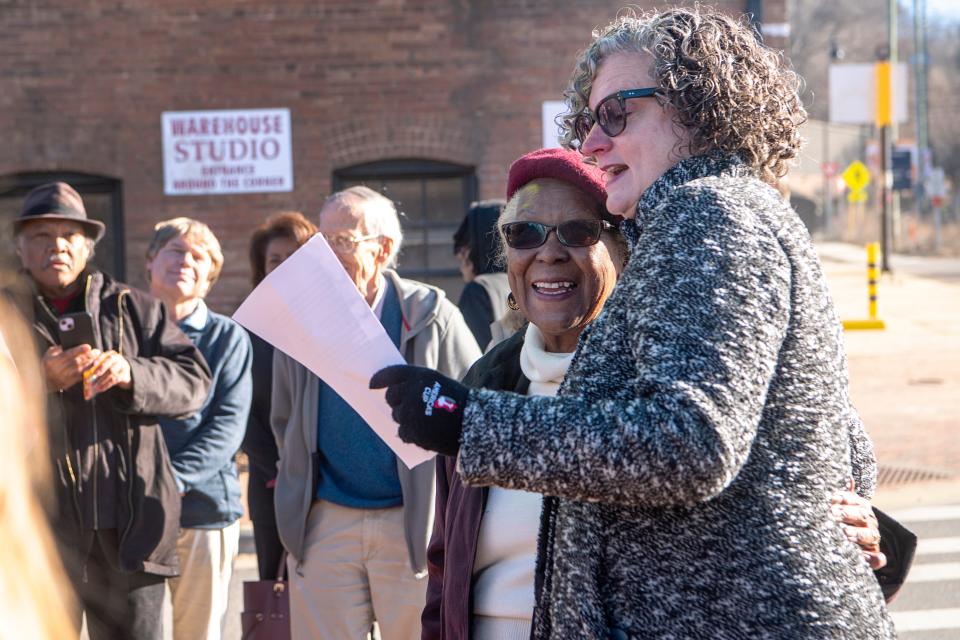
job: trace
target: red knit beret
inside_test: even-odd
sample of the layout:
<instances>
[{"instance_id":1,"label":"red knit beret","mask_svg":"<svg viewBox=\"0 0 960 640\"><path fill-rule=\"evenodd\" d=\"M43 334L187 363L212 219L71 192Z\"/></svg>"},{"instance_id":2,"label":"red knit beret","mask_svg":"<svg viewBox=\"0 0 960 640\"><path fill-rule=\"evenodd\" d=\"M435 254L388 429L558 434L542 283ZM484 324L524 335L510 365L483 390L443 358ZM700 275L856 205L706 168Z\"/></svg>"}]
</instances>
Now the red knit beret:
<instances>
[{"instance_id":1,"label":"red knit beret","mask_svg":"<svg viewBox=\"0 0 960 640\"><path fill-rule=\"evenodd\" d=\"M602 177L603 173L596 165L586 164L579 152L560 148L548 148L531 152L514 161L509 170L506 196L509 201L518 190L533 180L546 178L560 180L578 188L598 204L604 216L609 216L605 206L607 195Z\"/></svg>"}]
</instances>

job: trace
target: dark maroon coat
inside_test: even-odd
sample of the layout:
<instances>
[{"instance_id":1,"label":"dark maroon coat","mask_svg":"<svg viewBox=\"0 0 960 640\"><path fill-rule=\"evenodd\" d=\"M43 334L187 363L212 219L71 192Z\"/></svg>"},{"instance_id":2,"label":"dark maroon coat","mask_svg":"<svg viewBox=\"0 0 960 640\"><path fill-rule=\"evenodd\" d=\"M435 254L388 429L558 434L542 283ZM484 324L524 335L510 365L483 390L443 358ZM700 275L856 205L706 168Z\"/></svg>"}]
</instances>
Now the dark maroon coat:
<instances>
[{"instance_id":1,"label":"dark maroon coat","mask_svg":"<svg viewBox=\"0 0 960 640\"><path fill-rule=\"evenodd\" d=\"M436 511L434 527L427 553L429 575L426 604L422 616L422 640L466 640L469 636L472 601L473 570L481 521L488 493L488 488L469 487L463 484L455 470L456 458L437 456ZM462 380L469 386L526 393L530 382L521 373L519 356L523 343L524 331L521 330L511 338L499 344L474 364Z\"/></svg>"}]
</instances>

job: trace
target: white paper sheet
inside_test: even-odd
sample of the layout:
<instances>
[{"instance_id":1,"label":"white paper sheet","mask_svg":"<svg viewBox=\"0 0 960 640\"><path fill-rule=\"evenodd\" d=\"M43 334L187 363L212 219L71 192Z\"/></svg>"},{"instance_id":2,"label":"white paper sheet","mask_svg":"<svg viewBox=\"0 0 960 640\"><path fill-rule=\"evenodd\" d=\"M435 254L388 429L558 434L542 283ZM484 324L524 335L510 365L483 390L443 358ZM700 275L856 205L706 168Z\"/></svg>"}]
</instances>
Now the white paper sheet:
<instances>
[{"instance_id":1,"label":"white paper sheet","mask_svg":"<svg viewBox=\"0 0 960 640\"><path fill-rule=\"evenodd\" d=\"M327 383L363 418L406 465L411 468L433 457L434 453L401 441L382 390L369 390L369 378L381 368L405 361L323 237L317 234L264 279L235 312L233 319L281 351L291 356Z\"/></svg>"}]
</instances>

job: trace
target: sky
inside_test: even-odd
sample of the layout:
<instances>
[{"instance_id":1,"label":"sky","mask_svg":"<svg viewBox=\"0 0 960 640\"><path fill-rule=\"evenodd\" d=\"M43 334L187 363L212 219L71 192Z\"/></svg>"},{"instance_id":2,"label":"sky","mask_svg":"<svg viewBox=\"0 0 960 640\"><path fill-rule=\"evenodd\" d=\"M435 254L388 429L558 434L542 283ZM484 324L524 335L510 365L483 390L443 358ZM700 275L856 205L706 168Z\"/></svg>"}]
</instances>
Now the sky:
<instances>
[{"instance_id":1,"label":"sky","mask_svg":"<svg viewBox=\"0 0 960 640\"><path fill-rule=\"evenodd\" d=\"M960 0L927 0L928 19L935 19L938 17L947 18L953 20L960 20Z\"/></svg>"}]
</instances>

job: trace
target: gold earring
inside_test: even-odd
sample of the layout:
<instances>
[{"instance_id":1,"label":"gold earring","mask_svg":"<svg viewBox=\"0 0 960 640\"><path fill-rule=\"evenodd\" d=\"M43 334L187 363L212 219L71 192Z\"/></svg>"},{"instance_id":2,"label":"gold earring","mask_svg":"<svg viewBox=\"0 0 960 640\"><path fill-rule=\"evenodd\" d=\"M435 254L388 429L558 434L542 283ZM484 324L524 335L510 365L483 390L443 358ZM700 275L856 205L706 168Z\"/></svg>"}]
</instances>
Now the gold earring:
<instances>
[{"instance_id":1,"label":"gold earring","mask_svg":"<svg viewBox=\"0 0 960 640\"><path fill-rule=\"evenodd\" d=\"M507 297L507 305L509 309L516 311L520 309L518 304L512 292L510 292Z\"/></svg>"}]
</instances>

